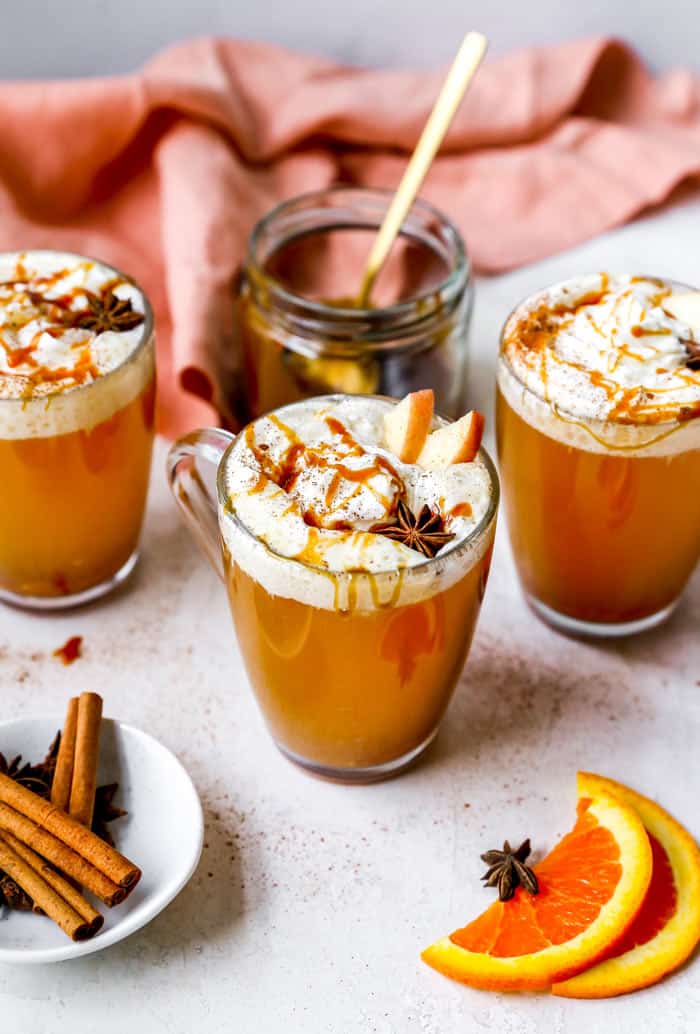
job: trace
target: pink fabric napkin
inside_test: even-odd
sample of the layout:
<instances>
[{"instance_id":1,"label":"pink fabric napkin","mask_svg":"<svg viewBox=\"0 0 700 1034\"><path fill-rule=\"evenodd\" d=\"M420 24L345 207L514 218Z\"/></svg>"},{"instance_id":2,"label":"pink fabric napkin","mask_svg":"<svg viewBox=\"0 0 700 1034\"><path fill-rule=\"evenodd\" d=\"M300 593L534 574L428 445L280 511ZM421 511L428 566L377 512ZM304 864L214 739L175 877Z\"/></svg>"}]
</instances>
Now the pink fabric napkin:
<instances>
[{"instance_id":1,"label":"pink fabric napkin","mask_svg":"<svg viewBox=\"0 0 700 1034\"><path fill-rule=\"evenodd\" d=\"M258 44L206 38L165 50L136 74L108 79L3 83L0 93L0 249L51 247L81 251L114 263L143 283L155 307L159 334L160 428L171 435L228 414L236 363L231 290L252 224L278 200L337 181L395 187L441 83L443 73L360 70ZM615 226L665 198L683 179L700 174L700 80L680 70L654 79L625 44L600 38L530 50L487 61L475 80L422 192L461 226L477 270L491 273L529 262Z\"/></svg>"}]
</instances>

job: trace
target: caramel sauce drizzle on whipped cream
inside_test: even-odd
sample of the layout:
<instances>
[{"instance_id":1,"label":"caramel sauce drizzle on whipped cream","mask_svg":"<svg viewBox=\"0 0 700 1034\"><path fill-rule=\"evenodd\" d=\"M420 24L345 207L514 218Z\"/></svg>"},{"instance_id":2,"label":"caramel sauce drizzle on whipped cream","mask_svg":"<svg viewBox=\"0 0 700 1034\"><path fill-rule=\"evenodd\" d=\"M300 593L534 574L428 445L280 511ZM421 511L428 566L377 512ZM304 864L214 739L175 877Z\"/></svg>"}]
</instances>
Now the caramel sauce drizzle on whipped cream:
<instances>
[{"instance_id":1,"label":"caramel sauce drizzle on whipped cream","mask_svg":"<svg viewBox=\"0 0 700 1034\"><path fill-rule=\"evenodd\" d=\"M417 551L370 530L373 525L392 519L402 498L415 513L425 504L444 515L446 529L456 535L449 548L472 531L488 510L491 488L488 472L479 459L440 470L427 470L412 464L404 464L382 447L383 418L390 403L370 398L348 397L337 400L307 400L256 421L242 433L226 460L224 482L230 505L246 528L275 553L327 571L391 571L424 563L426 558ZM231 551L240 557L241 542Z\"/></svg>"},{"instance_id":2,"label":"caramel sauce drizzle on whipped cream","mask_svg":"<svg viewBox=\"0 0 700 1034\"><path fill-rule=\"evenodd\" d=\"M661 279L600 273L563 282L528 300L511 314L504 331L502 350L515 377L537 396L567 414L580 419L595 419L633 425L653 425L676 420L685 421L700 416L700 371L689 362L692 348L700 345L700 332L666 312L663 301L673 293L673 285Z\"/></svg>"},{"instance_id":3,"label":"caramel sauce drizzle on whipped cream","mask_svg":"<svg viewBox=\"0 0 700 1034\"><path fill-rule=\"evenodd\" d=\"M62 393L90 382L119 366L136 348L142 337L144 302L141 292L129 281L99 263L73 255L39 251L0 256L0 397L25 399ZM79 324L90 319L90 301L99 306L112 295L131 304L134 313L140 316L139 325L132 329L97 332Z\"/></svg>"}]
</instances>

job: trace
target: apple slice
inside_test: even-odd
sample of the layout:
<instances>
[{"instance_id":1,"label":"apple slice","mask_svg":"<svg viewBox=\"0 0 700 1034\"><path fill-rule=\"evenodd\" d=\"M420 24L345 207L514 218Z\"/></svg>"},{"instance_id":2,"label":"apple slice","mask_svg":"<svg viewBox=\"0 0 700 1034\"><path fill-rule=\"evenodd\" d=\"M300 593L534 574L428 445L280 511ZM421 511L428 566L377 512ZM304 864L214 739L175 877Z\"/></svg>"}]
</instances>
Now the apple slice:
<instances>
[{"instance_id":1,"label":"apple slice","mask_svg":"<svg viewBox=\"0 0 700 1034\"><path fill-rule=\"evenodd\" d=\"M419 465L429 469L444 469L452 464L473 461L479 449L484 427L484 416L476 411L471 411L457 421L432 432L429 436L417 460Z\"/></svg>"},{"instance_id":2,"label":"apple slice","mask_svg":"<svg viewBox=\"0 0 700 1034\"><path fill-rule=\"evenodd\" d=\"M662 303L662 308L673 317L687 324L692 328L700 330L700 292L693 291L669 295Z\"/></svg>"},{"instance_id":3,"label":"apple slice","mask_svg":"<svg viewBox=\"0 0 700 1034\"><path fill-rule=\"evenodd\" d=\"M384 439L386 447L404 463L415 463L426 442L433 421L434 399L432 388L409 393L384 416Z\"/></svg>"}]
</instances>

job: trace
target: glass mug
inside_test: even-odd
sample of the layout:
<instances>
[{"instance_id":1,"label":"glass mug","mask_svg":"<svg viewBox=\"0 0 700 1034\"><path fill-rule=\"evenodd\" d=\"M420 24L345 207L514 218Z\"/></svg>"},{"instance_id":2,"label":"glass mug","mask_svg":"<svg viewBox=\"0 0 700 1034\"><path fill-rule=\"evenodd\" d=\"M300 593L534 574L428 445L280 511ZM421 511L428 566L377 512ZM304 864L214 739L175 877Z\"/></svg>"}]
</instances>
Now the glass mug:
<instances>
[{"instance_id":1,"label":"glass mug","mask_svg":"<svg viewBox=\"0 0 700 1034\"><path fill-rule=\"evenodd\" d=\"M0 397L0 469L2 473L2 501L0 505L0 600L29 609L48 610L79 605L109 592L128 577L138 560L138 543L146 502L154 429L155 379L155 343L152 311L144 294L145 313L141 340L121 365L92 381L59 394L28 398ZM122 281L131 279L113 270Z\"/></svg>"},{"instance_id":2,"label":"glass mug","mask_svg":"<svg viewBox=\"0 0 700 1034\"><path fill-rule=\"evenodd\" d=\"M467 346L473 299L473 282L462 236L446 216L421 199L414 202L375 286L370 307L358 308L354 302L372 242L393 196L392 192L350 187L335 187L287 200L262 218L251 234L237 304L237 324L244 361L245 400L237 403L245 422L292 401L329 393L404 395L416 389L434 388L436 409L453 419L464 412Z\"/></svg>"},{"instance_id":3,"label":"glass mug","mask_svg":"<svg viewBox=\"0 0 700 1034\"><path fill-rule=\"evenodd\" d=\"M498 368L496 425L499 463L508 526L515 563L528 600L535 612L552 626L575 634L606 636L633 634L655 626L670 616L700 557L700 418L670 421L649 425L574 417L522 384L502 350L507 323L502 334Z\"/></svg>"},{"instance_id":4,"label":"glass mug","mask_svg":"<svg viewBox=\"0 0 700 1034\"><path fill-rule=\"evenodd\" d=\"M293 587L295 568L312 566L275 553L244 526L224 488L226 458L237 438L222 429L204 429L185 436L172 447L168 459L168 480L182 514L225 584L243 660L259 706L276 745L287 758L316 775L344 782L368 782L394 775L412 763L433 740L456 685L469 650L489 571L499 498L498 478L492 462L483 449L480 453L488 472L491 491L489 509L476 529L442 555L410 568L378 572L335 572L317 567L305 572L331 581L333 605L323 609L287 595L273 595L255 575L273 564L277 586L286 579ZM216 469L217 499L209 493L197 464ZM225 543L245 543L246 565ZM397 598L408 591L414 601L401 605ZM434 588L422 595L418 587L428 580ZM286 406L274 414L283 417Z\"/></svg>"}]
</instances>

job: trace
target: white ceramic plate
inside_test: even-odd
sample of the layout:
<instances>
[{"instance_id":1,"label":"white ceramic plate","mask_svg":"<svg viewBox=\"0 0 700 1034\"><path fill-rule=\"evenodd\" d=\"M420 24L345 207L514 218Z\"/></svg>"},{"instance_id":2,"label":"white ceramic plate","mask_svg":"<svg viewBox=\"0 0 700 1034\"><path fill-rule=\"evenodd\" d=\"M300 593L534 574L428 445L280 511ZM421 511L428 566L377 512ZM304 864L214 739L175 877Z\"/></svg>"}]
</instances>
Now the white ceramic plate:
<instances>
[{"instance_id":1,"label":"white ceramic plate","mask_svg":"<svg viewBox=\"0 0 700 1034\"><path fill-rule=\"evenodd\" d=\"M95 902L105 917L104 928L90 941L74 943L48 918L0 908L0 963L33 964L63 961L99 951L122 940L147 924L167 906L190 879L199 861L203 844L203 817L201 805L190 777L177 759L167 749L146 733L114 720L105 719L102 728L98 785L117 781L120 787L114 803L128 811L128 816L114 821L112 831L117 848L142 869L143 877L125 902L111 910ZM0 723L0 750L8 760L20 753L26 761L35 762L43 758L63 719L15 719Z\"/></svg>"}]
</instances>

